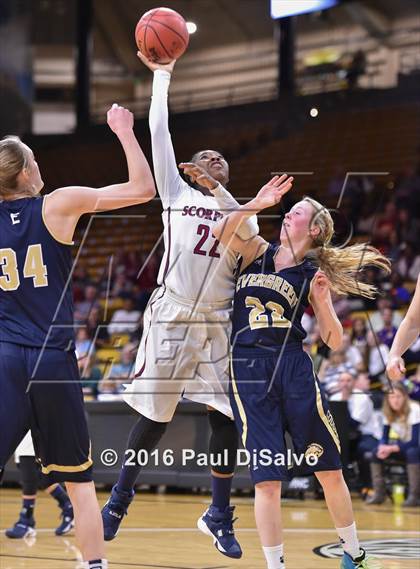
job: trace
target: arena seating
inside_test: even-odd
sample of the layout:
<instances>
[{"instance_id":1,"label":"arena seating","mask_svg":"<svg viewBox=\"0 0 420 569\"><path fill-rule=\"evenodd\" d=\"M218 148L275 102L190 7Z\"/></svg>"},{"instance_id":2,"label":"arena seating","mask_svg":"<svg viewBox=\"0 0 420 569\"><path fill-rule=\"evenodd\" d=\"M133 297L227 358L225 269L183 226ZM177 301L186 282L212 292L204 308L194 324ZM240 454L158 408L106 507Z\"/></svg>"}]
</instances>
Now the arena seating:
<instances>
[{"instance_id":1,"label":"arena seating","mask_svg":"<svg viewBox=\"0 0 420 569\"><path fill-rule=\"evenodd\" d=\"M279 108L276 116L274 103L262 103L223 110L171 116L171 130L178 160L188 160L197 149L214 148L223 152L230 163L230 191L242 201L250 197L269 179L271 172L284 171L293 172L295 177L294 193L298 196L309 194L334 207L336 200L325 194L328 183L339 165L343 171L360 172L389 172L387 176L374 176L376 197L384 191L392 192L392 181L405 164L415 162L418 151L418 135L420 123L420 105L414 102L396 103L370 108L356 108L343 114L338 101L333 109L321 111L316 119L309 118L307 103L303 101L298 109ZM107 127L101 126L71 137L39 137L30 141L45 176L47 190L70 184L90 185L96 187L117 182L126 177L126 169L122 151ZM76 237L76 244L83 242L78 263L87 269L91 277L95 279L107 273L110 256L121 250L149 252L162 234L161 203L157 199L147 205L128 211L113 212L112 216L98 214L88 225L88 219L82 219ZM136 124L136 132L147 157L151 163L150 140L147 123L144 119ZM261 232L269 239L276 237L272 217L273 211L260 219Z\"/></svg>"}]
</instances>

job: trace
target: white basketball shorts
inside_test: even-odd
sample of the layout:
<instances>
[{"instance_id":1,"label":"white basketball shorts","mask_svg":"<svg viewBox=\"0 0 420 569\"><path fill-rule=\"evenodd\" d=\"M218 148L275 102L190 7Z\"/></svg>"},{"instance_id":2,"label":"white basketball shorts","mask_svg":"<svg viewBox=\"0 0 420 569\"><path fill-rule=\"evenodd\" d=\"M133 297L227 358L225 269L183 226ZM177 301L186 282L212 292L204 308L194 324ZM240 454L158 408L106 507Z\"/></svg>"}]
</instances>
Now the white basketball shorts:
<instances>
[{"instance_id":1,"label":"white basketball shorts","mask_svg":"<svg viewBox=\"0 0 420 569\"><path fill-rule=\"evenodd\" d=\"M131 384L127 384L123 397L130 406L149 419L160 422L170 422L181 397L213 407L227 416L233 418L228 391L229 381L228 358L231 327L230 319L231 303L193 305L194 302L183 299L161 286L152 295L144 314L144 329L136 360L135 377Z\"/></svg>"}]
</instances>

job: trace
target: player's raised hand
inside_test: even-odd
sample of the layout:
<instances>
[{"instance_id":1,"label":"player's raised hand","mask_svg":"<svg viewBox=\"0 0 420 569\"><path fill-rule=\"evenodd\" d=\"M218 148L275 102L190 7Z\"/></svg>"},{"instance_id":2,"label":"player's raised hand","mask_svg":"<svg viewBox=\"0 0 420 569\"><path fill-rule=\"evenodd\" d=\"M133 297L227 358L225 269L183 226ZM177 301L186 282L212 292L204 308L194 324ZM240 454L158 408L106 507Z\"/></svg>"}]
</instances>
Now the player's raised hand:
<instances>
[{"instance_id":1,"label":"player's raised hand","mask_svg":"<svg viewBox=\"0 0 420 569\"><path fill-rule=\"evenodd\" d=\"M139 51L138 50L137 55L137 56L143 63L147 67L152 71L161 70L167 71L172 74L176 60L174 60L166 64L162 64L156 63L150 60Z\"/></svg>"},{"instance_id":2,"label":"player's raised hand","mask_svg":"<svg viewBox=\"0 0 420 569\"><path fill-rule=\"evenodd\" d=\"M331 288L331 283L325 273L320 270L318 270L312 280L311 287L311 296L315 302L323 302L327 300L328 294Z\"/></svg>"},{"instance_id":3,"label":"player's raised hand","mask_svg":"<svg viewBox=\"0 0 420 569\"><path fill-rule=\"evenodd\" d=\"M183 170L184 174L188 175L193 182L212 191L218 186L219 182L214 179L210 174L201 167L196 164L191 162L192 163L180 163L179 168Z\"/></svg>"},{"instance_id":4,"label":"player's raised hand","mask_svg":"<svg viewBox=\"0 0 420 569\"><path fill-rule=\"evenodd\" d=\"M404 377L406 370L405 366L404 361L401 357L395 356L391 356L388 362L386 369L387 374L390 380L395 381L402 379Z\"/></svg>"},{"instance_id":5,"label":"player's raised hand","mask_svg":"<svg viewBox=\"0 0 420 569\"><path fill-rule=\"evenodd\" d=\"M293 177L288 177L286 173L281 176L275 176L266 184L262 187L253 201L257 205L260 210L271 207L279 203L283 196L291 189L293 181Z\"/></svg>"},{"instance_id":6,"label":"player's raised hand","mask_svg":"<svg viewBox=\"0 0 420 569\"><path fill-rule=\"evenodd\" d=\"M134 116L129 110L114 103L107 113L107 122L112 131L117 135L123 131L132 130L134 125Z\"/></svg>"}]
</instances>

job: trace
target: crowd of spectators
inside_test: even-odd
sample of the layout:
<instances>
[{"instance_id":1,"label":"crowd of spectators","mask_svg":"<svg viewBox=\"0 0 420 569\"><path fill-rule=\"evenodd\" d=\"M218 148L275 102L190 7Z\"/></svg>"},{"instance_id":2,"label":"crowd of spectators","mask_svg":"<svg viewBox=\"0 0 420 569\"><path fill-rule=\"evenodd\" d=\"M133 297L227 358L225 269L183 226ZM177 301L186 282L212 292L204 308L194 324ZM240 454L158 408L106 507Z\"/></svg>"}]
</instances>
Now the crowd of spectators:
<instances>
[{"instance_id":1,"label":"crowd of spectators","mask_svg":"<svg viewBox=\"0 0 420 569\"><path fill-rule=\"evenodd\" d=\"M159 254L149 256L130 252L114 255L112 274L104 279L92 279L84 267L76 267L73 278L76 337L76 349L85 397L104 401L122 399L123 384L131 381L135 358L142 332L143 314L151 294L156 285L160 258Z\"/></svg>"},{"instance_id":2,"label":"crowd of spectators","mask_svg":"<svg viewBox=\"0 0 420 569\"><path fill-rule=\"evenodd\" d=\"M420 167L407 166L390 187L382 189L379 195L372 180L365 176L347 178L343 200L355 236L361 241L369 241L392 260L392 273L387 277L375 270L367 270L361 278L377 286L380 292L374 301L355 298L334 299L334 304L345 329L343 347L333 353L324 350L322 359L316 356L320 342L317 327L310 316L304 322L308 333L306 349L313 357L322 387L330 401L347 401L351 429L349 461L356 464L359 488L369 504L381 504L387 497L384 473L385 464L401 464L406 466L408 481L408 495L405 506L420 506L420 442L419 438L420 418L420 338L416 341L404 355L407 369L406 377L400 382L391 385L385 372L388 355L395 335L411 299L420 271L420 211L419 207L420 183ZM338 169L328 187L329 197L335 199L342 194L345 175Z\"/></svg>"}]
</instances>

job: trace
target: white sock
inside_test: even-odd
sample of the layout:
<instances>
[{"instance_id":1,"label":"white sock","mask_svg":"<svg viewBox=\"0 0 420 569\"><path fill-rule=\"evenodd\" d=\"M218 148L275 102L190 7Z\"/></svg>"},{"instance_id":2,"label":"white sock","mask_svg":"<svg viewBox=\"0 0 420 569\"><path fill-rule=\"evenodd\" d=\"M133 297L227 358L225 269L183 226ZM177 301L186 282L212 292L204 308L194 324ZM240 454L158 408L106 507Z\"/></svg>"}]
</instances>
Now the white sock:
<instances>
[{"instance_id":1,"label":"white sock","mask_svg":"<svg viewBox=\"0 0 420 569\"><path fill-rule=\"evenodd\" d=\"M262 548L267 562L267 569L285 569L283 558L283 544L275 546L267 547L263 546Z\"/></svg>"},{"instance_id":2,"label":"white sock","mask_svg":"<svg viewBox=\"0 0 420 569\"><path fill-rule=\"evenodd\" d=\"M358 557L361 553L359 541L357 535L356 525L354 521L350 526L343 528L335 528L340 538L344 551L348 553L354 559Z\"/></svg>"},{"instance_id":3,"label":"white sock","mask_svg":"<svg viewBox=\"0 0 420 569\"><path fill-rule=\"evenodd\" d=\"M83 569L108 569L108 561L105 559L97 559L99 560L85 561L83 564Z\"/></svg>"}]
</instances>

